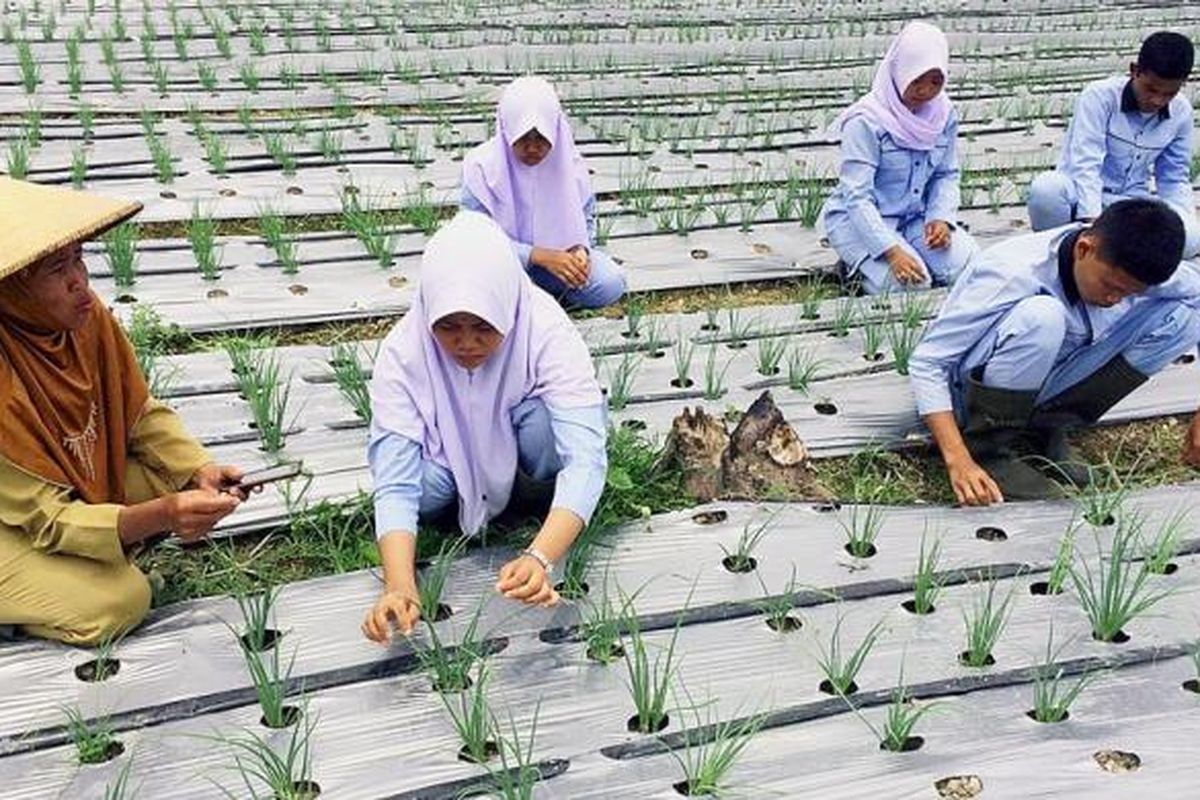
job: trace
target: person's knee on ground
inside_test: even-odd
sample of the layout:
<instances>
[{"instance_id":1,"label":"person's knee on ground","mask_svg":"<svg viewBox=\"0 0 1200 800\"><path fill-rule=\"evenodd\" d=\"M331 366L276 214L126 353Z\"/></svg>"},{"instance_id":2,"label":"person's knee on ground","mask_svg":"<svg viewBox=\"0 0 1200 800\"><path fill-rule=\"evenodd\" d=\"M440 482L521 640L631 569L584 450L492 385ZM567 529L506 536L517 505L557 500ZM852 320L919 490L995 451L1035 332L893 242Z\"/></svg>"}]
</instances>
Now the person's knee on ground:
<instances>
[{"instance_id":1,"label":"person's knee on ground","mask_svg":"<svg viewBox=\"0 0 1200 800\"><path fill-rule=\"evenodd\" d=\"M1147 377L1151 377L1189 351L1195 351L1200 338L1200 310L1179 300L1165 307L1157 323L1148 329L1121 353L1131 367Z\"/></svg>"},{"instance_id":2,"label":"person's knee on ground","mask_svg":"<svg viewBox=\"0 0 1200 800\"><path fill-rule=\"evenodd\" d=\"M1024 391L1038 391L1052 368L1066 334L1066 311L1061 302L1048 295L1038 295L1026 298L1017 303L998 324L996 345L991 357L982 368L981 383L987 387Z\"/></svg>"},{"instance_id":3,"label":"person's knee on ground","mask_svg":"<svg viewBox=\"0 0 1200 800\"><path fill-rule=\"evenodd\" d=\"M1036 232L1066 225L1073 221L1074 211L1073 187L1069 178L1061 173L1052 170L1041 173L1034 178L1029 188L1027 208L1032 230Z\"/></svg>"},{"instance_id":4,"label":"person's knee on ground","mask_svg":"<svg viewBox=\"0 0 1200 800\"><path fill-rule=\"evenodd\" d=\"M61 641L72 645L89 646L116 639L140 624L149 611L151 603L151 588L145 575L133 564L101 565L97 563L84 565L83 574L59 581L52 603L53 623L21 625L24 631L33 636ZM48 556L48 558L75 558L60 556Z\"/></svg>"},{"instance_id":5,"label":"person's knee on ground","mask_svg":"<svg viewBox=\"0 0 1200 800\"><path fill-rule=\"evenodd\" d=\"M552 481L562 467L557 453L549 411L541 399L531 398L523 401L512 409L511 418L517 439L518 467L523 474L534 481Z\"/></svg>"}]
</instances>

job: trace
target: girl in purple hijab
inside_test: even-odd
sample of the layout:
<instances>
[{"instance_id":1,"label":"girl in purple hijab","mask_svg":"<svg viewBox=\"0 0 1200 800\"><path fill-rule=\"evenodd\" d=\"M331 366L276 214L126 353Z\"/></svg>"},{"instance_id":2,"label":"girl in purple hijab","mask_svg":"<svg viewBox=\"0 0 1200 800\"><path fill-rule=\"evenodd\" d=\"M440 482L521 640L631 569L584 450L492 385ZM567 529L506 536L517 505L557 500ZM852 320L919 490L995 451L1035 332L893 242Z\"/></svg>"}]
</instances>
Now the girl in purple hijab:
<instances>
[{"instance_id":1,"label":"girl in purple hijab","mask_svg":"<svg viewBox=\"0 0 1200 800\"><path fill-rule=\"evenodd\" d=\"M541 77L527 76L516 79L505 88L499 103L494 136L472 150L464 160L461 207L489 215L509 237L519 260L535 283L568 306L593 308L613 304L623 295L626 287L624 274L608 254L595 248L595 203L586 166L575 144L571 128L553 87Z\"/></svg>"},{"instance_id":2,"label":"girl in purple hijab","mask_svg":"<svg viewBox=\"0 0 1200 800\"><path fill-rule=\"evenodd\" d=\"M605 408L586 344L559 304L535 287L521 269L503 231L485 215L463 211L430 240L422 260L420 286L411 310L382 343L370 387L373 416L368 454L375 490L376 531L385 575L385 590L365 618L362 632L373 641L387 642L394 624L406 636L421 615L415 575L416 522L454 511L463 534L475 536L513 500L519 473L532 482L553 482L553 502L532 545L500 569L496 589L527 604L552 605L558 600L550 574L589 520L603 488L607 469Z\"/></svg>"},{"instance_id":3,"label":"girl in purple hijab","mask_svg":"<svg viewBox=\"0 0 1200 800\"><path fill-rule=\"evenodd\" d=\"M833 127L841 136L841 161L838 184L824 205L821 218L829 241L840 258L844 277L856 279L868 294L951 284L978 250L973 238L955 223L960 201L956 148L957 116L944 90L948 75L949 47L943 32L926 22L908 24L894 40L876 71L871 91L840 115Z\"/></svg>"}]
</instances>

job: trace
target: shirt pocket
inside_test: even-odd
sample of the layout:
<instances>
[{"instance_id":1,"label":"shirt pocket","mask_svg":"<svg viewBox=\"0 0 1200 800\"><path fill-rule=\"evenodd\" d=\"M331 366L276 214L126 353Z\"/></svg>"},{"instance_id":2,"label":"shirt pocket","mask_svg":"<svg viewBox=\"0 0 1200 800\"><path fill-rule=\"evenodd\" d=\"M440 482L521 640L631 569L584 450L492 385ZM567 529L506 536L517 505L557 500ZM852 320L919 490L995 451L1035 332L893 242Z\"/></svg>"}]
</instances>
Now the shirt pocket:
<instances>
[{"instance_id":1,"label":"shirt pocket","mask_svg":"<svg viewBox=\"0 0 1200 800\"><path fill-rule=\"evenodd\" d=\"M900 187L907 187L910 181L913 167L913 160L909 151L898 147L889 140L881 141L879 163L876 174L875 182L877 186L889 188Z\"/></svg>"}]
</instances>

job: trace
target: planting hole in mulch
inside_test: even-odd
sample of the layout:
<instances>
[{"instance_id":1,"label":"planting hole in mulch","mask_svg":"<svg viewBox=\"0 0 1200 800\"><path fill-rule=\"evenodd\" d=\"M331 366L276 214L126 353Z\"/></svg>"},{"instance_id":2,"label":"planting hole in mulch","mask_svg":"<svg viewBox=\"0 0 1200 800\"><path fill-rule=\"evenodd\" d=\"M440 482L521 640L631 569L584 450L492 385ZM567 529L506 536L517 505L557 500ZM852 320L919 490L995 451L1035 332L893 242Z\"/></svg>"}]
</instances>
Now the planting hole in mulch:
<instances>
[{"instance_id":1,"label":"planting hole in mulch","mask_svg":"<svg viewBox=\"0 0 1200 800\"><path fill-rule=\"evenodd\" d=\"M408 281L404 276L393 276L388 279L388 285L392 288L401 288L407 285Z\"/></svg>"},{"instance_id":2,"label":"planting hole in mulch","mask_svg":"<svg viewBox=\"0 0 1200 800\"><path fill-rule=\"evenodd\" d=\"M867 544L865 551L860 552L856 552L848 542L844 547L844 550L853 557L858 558L870 558L876 555L878 551L874 544Z\"/></svg>"},{"instance_id":3,"label":"planting hole in mulch","mask_svg":"<svg viewBox=\"0 0 1200 800\"><path fill-rule=\"evenodd\" d=\"M292 786L294 800L313 800L320 795L321 791L319 784L314 781L295 781Z\"/></svg>"},{"instance_id":4,"label":"planting hole in mulch","mask_svg":"<svg viewBox=\"0 0 1200 800\"><path fill-rule=\"evenodd\" d=\"M946 800L970 800L981 794L983 790L983 783L980 777L976 775L949 776L938 780L933 784L940 797Z\"/></svg>"},{"instance_id":5,"label":"planting hole in mulch","mask_svg":"<svg viewBox=\"0 0 1200 800\"><path fill-rule=\"evenodd\" d=\"M664 714L651 731L641 728L639 715L636 714L627 720L627 731L634 733L643 733L648 734L662 732L669 724L669 716Z\"/></svg>"},{"instance_id":6,"label":"planting hole in mulch","mask_svg":"<svg viewBox=\"0 0 1200 800\"><path fill-rule=\"evenodd\" d=\"M909 599L901 603L902 608L909 613L917 615L926 615L934 613L936 610L936 606L931 605L927 611L921 612L917 610L915 600Z\"/></svg>"},{"instance_id":7,"label":"planting hole in mulch","mask_svg":"<svg viewBox=\"0 0 1200 800\"><path fill-rule=\"evenodd\" d=\"M645 421L638 419L626 419L621 422L622 427L630 430L639 431L646 429L647 425Z\"/></svg>"},{"instance_id":8,"label":"planting hole in mulch","mask_svg":"<svg viewBox=\"0 0 1200 800\"><path fill-rule=\"evenodd\" d=\"M1162 570L1153 574L1157 574L1165 576L1169 576L1174 574L1179 570L1178 564L1171 562L1164 566Z\"/></svg>"},{"instance_id":9,"label":"planting hole in mulch","mask_svg":"<svg viewBox=\"0 0 1200 800\"><path fill-rule=\"evenodd\" d=\"M1056 724L1060 722L1066 722L1069 718L1069 711L1064 710L1061 718L1057 720L1048 722L1038 719L1036 710L1030 710L1026 712L1026 716L1030 719L1041 724Z\"/></svg>"},{"instance_id":10,"label":"planting hole in mulch","mask_svg":"<svg viewBox=\"0 0 1200 800\"><path fill-rule=\"evenodd\" d=\"M137 299L134 295L127 293L121 293L115 299L117 303L128 304L136 303Z\"/></svg>"},{"instance_id":11,"label":"planting hole in mulch","mask_svg":"<svg viewBox=\"0 0 1200 800\"><path fill-rule=\"evenodd\" d=\"M692 521L701 525L708 525L721 523L728 519L728 512L721 509L700 512L692 515Z\"/></svg>"},{"instance_id":12,"label":"planting hole in mulch","mask_svg":"<svg viewBox=\"0 0 1200 800\"><path fill-rule=\"evenodd\" d=\"M754 253L761 255L770 255L773 251L769 245L763 243L753 243L751 246Z\"/></svg>"},{"instance_id":13,"label":"planting hole in mulch","mask_svg":"<svg viewBox=\"0 0 1200 800\"><path fill-rule=\"evenodd\" d=\"M434 691L440 694L455 694L468 690L473 684L473 679L468 675L463 675L463 682L459 685L448 686L435 677L432 681L432 687Z\"/></svg>"},{"instance_id":14,"label":"planting hole in mulch","mask_svg":"<svg viewBox=\"0 0 1200 800\"><path fill-rule=\"evenodd\" d=\"M97 764L106 763L115 759L125 752L125 746L120 741L111 740L104 751L88 758L81 758L81 761L86 764Z\"/></svg>"},{"instance_id":15,"label":"planting hole in mulch","mask_svg":"<svg viewBox=\"0 0 1200 800\"><path fill-rule=\"evenodd\" d=\"M1050 584L1045 581L1038 581L1030 585L1030 593L1039 596L1044 596L1062 594L1062 588L1060 587L1052 591Z\"/></svg>"},{"instance_id":16,"label":"planting hole in mulch","mask_svg":"<svg viewBox=\"0 0 1200 800\"><path fill-rule=\"evenodd\" d=\"M710 332L719 330L719 324L705 322L700 326L700 330L703 331Z\"/></svg>"},{"instance_id":17,"label":"planting hole in mulch","mask_svg":"<svg viewBox=\"0 0 1200 800\"><path fill-rule=\"evenodd\" d=\"M248 634L243 634L240 638L243 645L249 650L253 652L265 652L275 646L281 637L281 633L276 629L268 628L264 630L262 639L261 646L253 646L258 643L252 641Z\"/></svg>"},{"instance_id":18,"label":"planting hole in mulch","mask_svg":"<svg viewBox=\"0 0 1200 800\"><path fill-rule=\"evenodd\" d=\"M705 249L701 248L696 248L690 251L691 257L696 260L700 260L707 259L710 253Z\"/></svg>"},{"instance_id":19,"label":"planting hole in mulch","mask_svg":"<svg viewBox=\"0 0 1200 800\"><path fill-rule=\"evenodd\" d=\"M802 629L802 622L799 618L789 615L782 618L771 617L767 618L766 623L771 630L777 633L790 633Z\"/></svg>"},{"instance_id":20,"label":"planting hole in mulch","mask_svg":"<svg viewBox=\"0 0 1200 800\"><path fill-rule=\"evenodd\" d=\"M236 196L237 192L231 188L221 188L218 193L221 197L225 197L227 198Z\"/></svg>"},{"instance_id":21,"label":"planting hole in mulch","mask_svg":"<svg viewBox=\"0 0 1200 800\"><path fill-rule=\"evenodd\" d=\"M813 510L819 513L833 513L841 509L841 504L836 501L817 504L813 506Z\"/></svg>"},{"instance_id":22,"label":"planting hole in mulch","mask_svg":"<svg viewBox=\"0 0 1200 800\"><path fill-rule=\"evenodd\" d=\"M165 190L160 192L160 198L170 200L177 199L177 195L174 191Z\"/></svg>"},{"instance_id":23,"label":"planting hole in mulch","mask_svg":"<svg viewBox=\"0 0 1200 800\"><path fill-rule=\"evenodd\" d=\"M1186 691L1196 694L1200 694L1200 680L1196 679L1190 679L1182 683L1182 688Z\"/></svg>"},{"instance_id":24,"label":"planting hole in mulch","mask_svg":"<svg viewBox=\"0 0 1200 800\"><path fill-rule=\"evenodd\" d=\"M880 743L880 749L887 752L909 753L920 749L924 745L925 741L923 737L917 736L908 736L901 744L899 748L890 748L884 743Z\"/></svg>"},{"instance_id":25,"label":"planting hole in mulch","mask_svg":"<svg viewBox=\"0 0 1200 800\"><path fill-rule=\"evenodd\" d=\"M438 603L434 617L433 622L440 622L450 618L454 614L453 610L449 605L442 603Z\"/></svg>"},{"instance_id":26,"label":"planting hole in mulch","mask_svg":"<svg viewBox=\"0 0 1200 800\"><path fill-rule=\"evenodd\" d=\"M730 341L727 345L729 349L734 350L739 350L744 349L748 346L748 342L741 340L734 341Z\"/></svg>"},{"instance_id":27,"label":"planting hole in mulch","mask_svg":"<svg viewBox=\"0 0 1200 800\"><path fill-rule=\"evenodd\" d=\"M466 746L462 747L458 752L457 756L460 761L475 764L486 763L499 755L499 748L496 742L489 740L484 743L484 756L482 760L471 754Z\"/></svg>"},{"instance_id":28,"label":"planting hole in mulch","mask_svg":"<svg viewBox=\"0 0 1200 800\"><path fill-rule=\"evenodd\" d=\"M589 646L586 651L586 655L589 660L602 664L607 664L624 657L625 651L621 643L617 642L608 648L606 653L600 653L594 646Z\"/></svg>"},{"instance_id":29,"label":"planting hole in mulch","mask_svg":"<svg viewBox=\"0 0 1200 800\"><path fill-rule=\"evenodd\" d=\"M1004 542L1009 538L1003 529L992 526L986 526L976 529L975 537L980 540L990 542Z\"/></svg>"},{"instance_id":30,"label":"planting hole in mulch","mask_svg":"<svg viewBox=\"0 0 1200 800\"><path fill-rule=\"evenodd\" d=\"M976 667L968 662L970 654L967 650L960 653L958 658L960 665L971 668L980 668L993 666L996 663L994 657L989 653L985 658L982 667Z\"/></svg>"},{"instance_id":31,"label":"planting hole in mulch","mask_svg":"<svg viewBox=\"0 0 1200 800\"><path fill-rule=\"evenodd\" d=\"M282 707L282 714L281 725L276 726L269 723L265 716L260 717L260 724L265 727L275 729L285 729L295 724L301 718L301 711L299 707L288 705Z\"/></svg>"},{"instance_id":32,"label":"planting hole in mulch","mask_svg":"<svg viewBox=\"0 0 1200 800\"><path fill-rule=\"evenodd\" d=\"M727 571L740 574L750 572L755 570L757 566L757 560L752 557L746 557L742 558L735 555L727 555L722 560L722 565Z\"/></svg>"},{"instance_id":33,"label":"planting hole in mulch","mask_svg":"<svg viewBox=\"0 0 1200 800\"><path fill-rule=\"evenodd\" d=\"M106 659L94 659L78 665L73 672L80 681L91 683L102 682L118 674L121 666L119 659L108 658Z\"/></svg>"},{"instance_id":34,"label":"planting hole in mulch","mask_svg":"<svg viewBox=\"0 0 1200 800\"><path fill-rule=\"evenodd\" d=\"M849 330L832 330L828 332L828 336L835 338L845 338L849 336Z\"/></svg>"},{"instance_id":35,"label":"planting hole in mulch","mask_svg":"<svg viewBox=\"0 0 1200 800\"><path fill-rule=\"evenodd\" d=\"M658 349L654 349L646 353L646 357L653 359L657 359L665 357L665 351Z\"/></svg>"},{"instance_id":36,"label":"planting hole in mulch","mask_svg":"<svg viewBox=\"0 0 1200 800\"><path fill-rule=\"evenodd\" d=\"M307 294L309 290L307 286L300 284L293 284L288 287L290 293L297 296L302 296Z\"/></svg>"},{"instance_id":37,"label":"planting hole in mulch","mask_svg":"<svg viewBox=\"0 0 1200 800\"><path fill-rule=\"evenodd\" d=\"M758 373L766 377L770 377L774 376L779 375L781 371L781 367L772 367L769 372L764 372L760 369Z\"/></svg>"},{"instance_id":38,"label":"planting hole in mulch","mask_svg":"<svg viewBox=\"0 0 1200 800\"><path fill-rule=\"evenodd\" d=\"M814 410L821 415L836 415L838 410L835 404L829 401L822 401L814 404Z\"/></svg>"},{"instance_id":39,"label":"planting hole in mulch","mask_svg":"<svg viewBox=\"0 0 1200 800\"><path fill-rule=\"evenodd\" d=\"M304 193L302 188L294 185L286 188L286 193L289 195L298 196ZM357 194L357 188L352 186L348 186L344 188L347 195L352 195Z\"/></svg>"},{"instance_id":40,"label":"planting hole in mulch","mask_svg":"<svg viewBox=\"0 0 1200 800\"><path fill-rule=\"evenodd\" d=\"M590 589L589 584L585 581L576 582L569 586L566 581L561 581L554 585L554 590L560 594L563 598L570 600L580 600L588 596Z\"/></svg>"},{"instance_id":41,"label":"planting hole in mulch","mask_svg":"<svg viewBox=\"0 0 1200 800\"><path fill-rule=\"evenodd\" d=\"M833 696L840 696L829 680L825 679L820 682L818 688L822 693ZM852 681L848 686L843 694L848 696L857 693L859 689L858 685Z\"/></svg>"},{"instance_id":42,"label":"planting hole in mulch","mask_svg":"<svg viewBox=\"0 0 1200 800\"><path fill-rule=\"evenodd\" d=\"M1095 753L1093 758L1104 771L1116 774L1122 774L1137 771L1141 765L1140 757L1136 753L1116 750L1102 750Z\"/></svg>"},{"instance_id":43,"label":"planting hole in mulch","mask_svg":"<svg viewBox=\"0 0 1200 800\"><path fill-rule=\"evenodd\" d=\"M694 164L694 168L700 170L705 170L709 169L709 164L702 162L697 162Z\"/></svg>"},{"instance_id":44,"label":"planting hole in mulch","mask_svg":"<svg viewBox=\"0 0 1200 800\"><path fill-rule=\"evenodd\" d=\"M229 296L229 292L222 289L211 289L206 294L206 299L221 299Z\"/></svg>"},{"instance_id":45,"label":"planting hole in mulch","mask_svg":"<svg viewBox=\"0 0 1200 800\"><path fill-rule=\"evenodd\" d=\"M1129 642L1131 637L1127 633L1120 629L1110 640L1104 640L1100 638L1093 632L1093 639L1104 643L1117 644L1123 644Z\"/></svg>"},{"instance_id":46,"label":"planting hole in mulch","mask_svg":"<svg viewBox=\"0 0 1200 800\"><path fill-rule=\"evenodd\" d=\"M680 389L686 389L692 387L694 383L693 379L688 378L681 381L677 378L673 378L670 382L672 387Z\"/></svg>"},{"instance_id":47,"label":"planting hole in mulch","mask_svg":"<svg viewBox=\"0 0 1200 800\"><path fill-rule=\"evenodd\" d=\"M1097 521L1090 519L1086 520L1095 527L1108 527L1114 525L1116 521L1114 516L1112 514L1108 514L1101 520Z\"/></svg>"},{"instance_id":48,"label":"planting hole in mulch","mask_svg":"<svg viewBox=\"0 0 1200 800\"><path fill-rule=\"evenodd\" d=\"M870 355L866 354L861 355L863 359L869 362L879 362L884 358L884 354L882 352L878 352Z\"/></svg>"}]
</instances>

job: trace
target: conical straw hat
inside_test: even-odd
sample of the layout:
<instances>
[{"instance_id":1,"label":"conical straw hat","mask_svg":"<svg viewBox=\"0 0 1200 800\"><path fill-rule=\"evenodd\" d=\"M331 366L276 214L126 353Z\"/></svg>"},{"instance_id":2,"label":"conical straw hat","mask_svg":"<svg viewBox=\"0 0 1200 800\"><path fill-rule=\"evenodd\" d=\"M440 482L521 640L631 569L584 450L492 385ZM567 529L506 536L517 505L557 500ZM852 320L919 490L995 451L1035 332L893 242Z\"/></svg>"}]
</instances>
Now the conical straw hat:
<instances>
[{"instance_id":1,"label":"conical straw hat","mask_svg":"<svg viewBox=\"0 0 1200 800\"><path fill-rule=\"evenodd\" d=\"M35 184L0 176L0 280L10 276L42 258L68 245L89 240L138 213L142 207L139 202L103 197L92 193Z\"/></svg>"}]
</instances>

